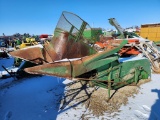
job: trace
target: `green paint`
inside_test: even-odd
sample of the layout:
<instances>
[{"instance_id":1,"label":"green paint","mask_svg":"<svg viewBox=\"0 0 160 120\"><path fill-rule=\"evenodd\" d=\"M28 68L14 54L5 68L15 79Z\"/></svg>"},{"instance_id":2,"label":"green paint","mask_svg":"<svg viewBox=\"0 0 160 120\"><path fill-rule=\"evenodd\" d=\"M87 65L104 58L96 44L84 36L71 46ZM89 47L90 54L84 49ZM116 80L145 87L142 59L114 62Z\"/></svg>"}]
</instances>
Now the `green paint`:
<instances>
[{"instance_id":1,"label":"green paint","mask_svg":"<svg viewBox=\"0 0 160 120\"><path fill-rule=\"evenodd\" d=\"M89 41L89 43L96 43L94 42L99 41L99 36L103 34L102 32L102 28L91 28L89 29L85 29L83 33L83 37Z\"/></svg>"}]
</instances>

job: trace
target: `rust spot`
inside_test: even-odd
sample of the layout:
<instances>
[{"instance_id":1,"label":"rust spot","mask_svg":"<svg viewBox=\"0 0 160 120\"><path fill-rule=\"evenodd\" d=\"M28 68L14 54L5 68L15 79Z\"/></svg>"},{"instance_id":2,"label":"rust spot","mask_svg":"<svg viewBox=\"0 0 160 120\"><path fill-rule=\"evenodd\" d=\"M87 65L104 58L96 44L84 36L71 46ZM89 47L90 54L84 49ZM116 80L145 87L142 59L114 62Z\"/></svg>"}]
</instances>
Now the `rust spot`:
<instances>
[{"instance_id":1,"label":"rust spot","mask_svg":"<svg viewBox=\"0 0 160 120\"><path fill-rule=\"evenodd\" d=\"M11 55L15 57L30 61L37 64L46 62L46 61L43 56L41 50L42 49L38 47L34 47L34 48L25 49L13 51L14 52L10 52Z\"/></svg>"},{"instance_id":2,"label":"rust spot","mask_svg":"<svg viewBox=\"0 0 160 120\"><path fill-rule=\"evenodd\" d=\"M22 50L18 50L11 53L12 56L16 57L33 62L38 64L41 63L53 62L57 60L60 60L66 58L76 58L83 57L89 55L90 55L90 49L91 47L83 42L82 40L75 41L70 35L68 32L62 32L58 34L58 37L54 37L52 41L48 44L44 44L43 48L39 48L37 47L33 48L29 48Z\"/></svg>"}]
</instances>

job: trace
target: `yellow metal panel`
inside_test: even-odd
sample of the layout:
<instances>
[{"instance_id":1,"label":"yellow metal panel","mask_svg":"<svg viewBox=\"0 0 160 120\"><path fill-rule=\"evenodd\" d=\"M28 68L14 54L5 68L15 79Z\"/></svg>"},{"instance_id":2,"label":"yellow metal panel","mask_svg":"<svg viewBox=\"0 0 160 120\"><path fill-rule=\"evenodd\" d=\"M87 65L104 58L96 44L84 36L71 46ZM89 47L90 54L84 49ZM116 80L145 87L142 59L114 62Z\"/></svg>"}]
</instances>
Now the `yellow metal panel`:
<instances>
[{"instance_id":1,"label":"yellow metal panel","mask_svg":"<svg viewBox=\"0 0 160 120\"><path fill-rule=\"evenodd\" d=\"M140 36L144 38L148 37L148 33L140 33Z\"/></svg>"},{"instance_id":2,"label":"yellow metal panel","mask_svg":"<svg viewBox=\"0 0 160 120\"><path fill-rule=\"evenodd\" d=\"M158 28L156 27L149 27L148 29L149 33L152 32L150 33L154 32L154 33L158 31Z\"/></svg>"},{"instance_id":3,"label":"yellow metal panel","mask_svg":"<svg viewBox=\"0 0 160 120\"><path fill-rule=\"evenodd\" d=\"M157 32L160 32L160 27L157 27L158 31L157 29Z\"/></svg>"},{"instance_id":4,"label":"yellow metal panel","mask_svg":"<svg viewBox=\"0 0 160 120\"><path fill-rule=\"evenodd\" d=\"M148 37L151 37L152 38L157 36L157 34L155 33L148 33Z\"/></svg>"},{"instance_id":5,"label":"yellow metal panel","mask_svg":"<svg viewBox=\"0 0 160 120\"><path fill-rule=\"evenodd\" d=\"M148 37L149 40L154 41L157 39L154 37Z\"/></svg>"},{"instance_id":6,"label":"yellow metal panel","mask_svg":"<svg viewBox=\"0 0 160 120\"><path fill-rule=\"evenodd\" d=\"M155 37L160 37L160 32L156 34L158 35Z\"/></svg>"},{"instance_id":7,"label":"yellow metal panel","mask_svg":"<svg viewBox=\"0 0 160 120\"><path fill-rule=\"evenodd\" d=\"M142 33L147 33L148 32L148 28L141 28L140 31Z\"/></svg>"},{"instance_id":8,"label":"yellow metal panel","mask_svg":"<svg viewBox=\"0 0 160 120\"><path fill-rule=\"evenodd\" d=\"M158 37L154 40L156 41L160 41L160 37Z\"/></svg>"}]
</instances>

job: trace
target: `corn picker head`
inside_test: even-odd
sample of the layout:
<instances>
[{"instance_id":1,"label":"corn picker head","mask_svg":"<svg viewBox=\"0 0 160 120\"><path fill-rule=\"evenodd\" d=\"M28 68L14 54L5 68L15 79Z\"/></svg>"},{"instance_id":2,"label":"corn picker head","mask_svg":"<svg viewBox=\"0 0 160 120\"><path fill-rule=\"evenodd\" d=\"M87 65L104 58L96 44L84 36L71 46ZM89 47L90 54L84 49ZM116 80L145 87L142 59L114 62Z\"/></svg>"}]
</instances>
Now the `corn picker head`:
<instances>
[{"instance_id":1,"label":"corn picker head","mask_svg":"<svg viewBox=\"0 0 160 120\"><path fill-rule=\"evenodd\" d=\"M110 89L115 89L115 90L128 84L135 83L142 79L148 79L151 73L150 66L148 59L143 59L131 61L128 61L120 63L118 60L120 56L116 53L129 41L123 40L119 41L117 40L109 47L105 51L97 53L96 54L80 58L76 60L59 61L28 68L25 69L26 72L33 74L39 74L55 76L59 77L68 78L73 80L77 80L88 81L89 85L94 86L98 86L109 89L109 98L110 96Z\"/></svg>"},{"instance_id":2,"label":"corn picker head","mask_svg":"<svg viewBox=\"0 0 160 120\"><path fill-rule=\"evenodd\" d=\"M41 47L37 47L27 48L10 53L12 56L27 60L37 64L42 64L33 67L25 68L24 70L29 73L34 74L39 74L55 76L59 77L68 78L74 80L88 81L91 86L98 86L110 89L117 89L128 84L137 83L141 79L148 79L151 73L150 66L148 59L141 59L132 61L120 62L119 61L120 54L118 53L130 42L127 40L110 40L109 43L100 50L96 49L96 43L102 41L104 43L109 41L98 33L92 35L91 33L90 36L85 36L86 32L92 32L92 30L86 22L76 15L68 12L63 12L58 23L54 32L54 37L49 44L45 44ZM64 58L68 58L65 61ZM78 59L71 59L76 58ZM110 98L110 91L109 95Z\"/></svg>"},{"instance_id":3,"label":"corn picker head","mask_svg":"<svg viewBox=\"0 0 160 120\"><path fill-rule=\"evenodd\" d=\"M96 52L92 46L88 44L90 44L94 42L91 40L85 39L83 36L83 32L85 29L89 29L90 27L87 23L78 16L74 14L67 12L63 12L59 20L54 32L54 36L50 43L48 45L47 43L40 47L34 46L36 47L30 47L12 52L10 54L15 57L19 58L38 64L48 63L52 62L66 58L76 58L83 57L89 55L95 54Z\"/></svg>"}]
</instances>

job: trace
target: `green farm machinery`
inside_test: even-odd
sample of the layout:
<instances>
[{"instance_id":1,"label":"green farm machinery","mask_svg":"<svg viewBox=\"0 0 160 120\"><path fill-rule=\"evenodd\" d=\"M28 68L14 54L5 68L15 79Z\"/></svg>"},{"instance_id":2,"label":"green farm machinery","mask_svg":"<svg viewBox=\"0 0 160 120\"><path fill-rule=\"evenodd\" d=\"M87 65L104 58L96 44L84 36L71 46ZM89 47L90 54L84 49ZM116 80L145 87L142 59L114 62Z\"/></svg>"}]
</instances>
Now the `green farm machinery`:
<instances>
[{"instance_id":1,"label":"green farm machinery","mask_svg":"<svg viewBox=\"0 0 160 120\"><path fill-rule=\"evenodd\" d=\"M31 62L37 64L36 66L30 67L24 69L27 73L48 75L71 79L72 80L78 80L87 82L91 86L97 86L109 89L108 90L109 96L110 98L110 90L112 89L116 90L126 85L134 83L136 84L139 80L144 79L148 79L151 74L150 62L145 58L140 58L142 59L124 61L120 62L119 60L121 57L119 52L124 46L128 44L128 40L114 40L110 41L106 47L101 51L97 51L94 46L96 42L100 41L101 31L98 29L92 29L87 22L86 22L78 16L74 14L67 12L63 12L59 20L54 32L54 36L52 40L51 40L49 44L43 44L43 48L39 47L26 48L12 52L11 55Z\"/></svg>"}]
</instances>

